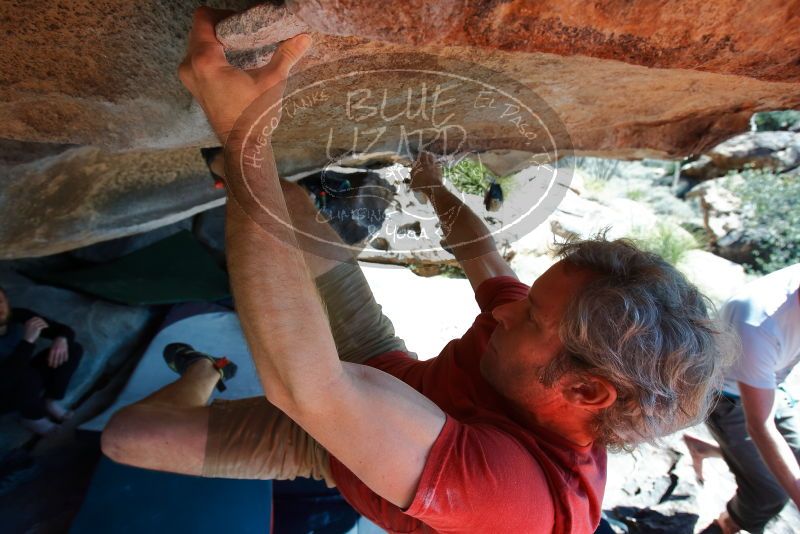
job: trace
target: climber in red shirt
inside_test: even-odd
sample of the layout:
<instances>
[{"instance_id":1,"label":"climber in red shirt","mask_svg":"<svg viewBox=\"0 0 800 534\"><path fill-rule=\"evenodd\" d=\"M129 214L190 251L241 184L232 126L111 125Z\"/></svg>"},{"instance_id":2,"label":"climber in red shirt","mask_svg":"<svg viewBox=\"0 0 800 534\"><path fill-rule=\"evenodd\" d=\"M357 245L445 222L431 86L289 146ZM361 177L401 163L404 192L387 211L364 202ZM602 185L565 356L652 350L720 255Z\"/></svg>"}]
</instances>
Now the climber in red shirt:
<instances>
[{"instance_id":1,"label":"climber in red shirt","mask_svg":"<svg viewBox=\"0 0 800 534\"><path fill-rule=\"evenodd\" d=\"M196 475L243 478L290 478L309 475L336 486L357 510L391 532L592 532L599 522L606 472L606 447L624 448L674 431L703 419L720 374L715 331L703 296L669 264L625 241L591 240L560 245L560 260L529 287L518 281L479 218L441 185L441 173L430 155L422 155L412 170L412 188L428 197L440 218L447 247L454 252L472 286L481 311L468 331L426 362L409 353L374 300L350 248L336 245L338 238L330 226L315 220L316 210L300 187L278 179L268 135L258 138L259 174L244 183L236 163L246 136L237 119L256 99L263 110L278 109L288 72L312 44L304 34L283 42L266 67L246 72L229 66L213 28L224 14L201 7L197 12L180 78L201 105L224 146L227 191L226 253L237 309L266 397L206 404L215 385L231 378L223 361L186 348L164 354L181 378L147 398L116 413L103 433L103 450L114 460L141 467Z\"/></svg>"}]
</instances>

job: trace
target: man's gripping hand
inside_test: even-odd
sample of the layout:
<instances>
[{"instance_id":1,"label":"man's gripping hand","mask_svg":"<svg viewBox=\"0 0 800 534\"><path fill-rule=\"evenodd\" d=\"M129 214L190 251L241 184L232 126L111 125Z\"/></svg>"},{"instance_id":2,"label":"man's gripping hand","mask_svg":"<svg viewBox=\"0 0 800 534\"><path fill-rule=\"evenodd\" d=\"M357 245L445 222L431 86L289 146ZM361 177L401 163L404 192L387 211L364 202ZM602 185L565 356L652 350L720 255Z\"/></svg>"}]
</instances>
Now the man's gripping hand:
<instances>
[{"instance_id":1,"label":"man's gripping hand","mask_svg":"<svg viewBox=\"0 0 800 534\"><path fill-rule=\"evenodd\" d=\"M442 175L440 167L431 153L427 152L420 152L411 169L411 174L410 187L413 192L425 194L428 199L432 198L436 192L437 188L443 188Z\"/></svg>"},{"instance_id":2,"label":"man's gripping hand","mask_svg":"<svg viewBox=\"0 0 800 534\"><path fill-rule=\"evenodd\" d=\"M280 103L288 73L296 62L304 55L311 45L311 38L305 34L298 35L281 43L266 66L246 71L232 66L227 62L222 44L216 38L215 27L218 22L231 15L232 11L200 7L195 12L186 55L178 70L179 78L203 109L209 122L218 138L224 144L239 117L254 100L269 90L274 89L271 102L264 102L268 105Z\"/></svg>"},{"instance_id":3,"label":"man's gripping hand","mask_svg":"<svg viewBox=\"0 0 800 534\"><path fill-rule=\"evenodd\" d=\"M24 329L23 339L32 344L35 343L41 334L42 330L48 328L48 323L40 317L34 316L25 322Z\"/></svg>"}]
</instances>

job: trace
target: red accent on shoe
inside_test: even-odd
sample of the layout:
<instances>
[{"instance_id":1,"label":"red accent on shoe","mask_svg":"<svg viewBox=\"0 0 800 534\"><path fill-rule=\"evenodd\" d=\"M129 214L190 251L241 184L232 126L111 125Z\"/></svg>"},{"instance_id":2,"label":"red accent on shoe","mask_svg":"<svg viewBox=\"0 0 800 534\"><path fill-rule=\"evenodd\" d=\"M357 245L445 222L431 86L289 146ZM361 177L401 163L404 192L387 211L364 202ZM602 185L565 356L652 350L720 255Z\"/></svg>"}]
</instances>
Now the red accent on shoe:
<instances>
[{"instance_id":1,"label":"red accent on shoe","mask_svg":"<svg viewBox=\"0 0 800 534\"><path fill-rule=\"evenodd\" d=\"M219 370L223 368L229 364L231 362L226 358L228 357L222 357L218 359L213 363L214 368Z\"/></svg>"}]
</instances>

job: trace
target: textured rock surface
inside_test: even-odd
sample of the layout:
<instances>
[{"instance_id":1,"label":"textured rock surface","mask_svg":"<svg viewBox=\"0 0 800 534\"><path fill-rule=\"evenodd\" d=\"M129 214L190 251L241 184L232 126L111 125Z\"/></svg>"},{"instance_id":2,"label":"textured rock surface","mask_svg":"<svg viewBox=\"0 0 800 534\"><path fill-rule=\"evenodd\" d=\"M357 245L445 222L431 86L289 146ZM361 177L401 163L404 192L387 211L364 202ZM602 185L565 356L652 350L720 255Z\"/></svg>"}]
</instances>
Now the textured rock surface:
<instances>
[{"instance_id":1,"label":"textured rock surface","mask_svg":"<svg viewBox=\"0 0 800 534\"><path fill-rule=\"evenodd\" d=\"M704 180L723 176L733 170L740 170L748 166L773 169L778 172L793 169L800 166L800 133L788 131L778 131L774 132L748 132L729 139L713 148L696 161L684 167L681 171L681 175L696 179Z\"/></svg>"},{"instance_id":2,"label":"textured rock surface","mask_svg":"<svg viewBox=\"0 0 800 534\"><path fill-rule=\"evenodd\" d=\"M520 61L508 66L513 72L530 63L527 82L551 95L563 94L559 113L573 107L588 126L613 131L620 125L638 125L637 131L661 128L678 117L697 118L697 129L675 137L694 138L712 126L691 102L700 92L708 95L704 108L719 113L738 109L742 117L729 117L724 123L741 128L748 110L796 107L800 102L797 86L739 85L743 80L724 78L709 86L711 80L681 71L666 72L673 78L667 86L657 70L644 71L655 77L644 84L620 73L621 64L610 70L592 57L660 68L693 68L751 78L798 82L798 37L793 28L789 1L782 10L760 2L701 8L683 2L678 10L673 3L660 4L608 2L601 8L586 9L581 3L539 3L535 6L510 3L476 2L446 2L435 8L423 8L431 2L399 3L391 8L372 2L327 2L304 2L296 12L314 25L350 37L316 36L316 50L306 64L348 55L374 53L376 49L362 47L370 37L402 43L428 41L450 45L465 45L454 53L481 61L501 69L520 52ZM95 144L113 147L164 147L211 141L204 122L175 76L190 22L191 3L163 0L136 2L76 2L52 2L45 8L24 1L6 2L0 8L5 26L14 30L7 34L0 69L0 137L30 141ZM627 147L632 139L614 132L612 143L588 148L602 150ZM436 24L453 24L463 18L461 33L436 32ZM697 51L726 38L732 45L719 48L716 55ZM671 117L662 111L687 97L689 107L679 105ZM235 9L249 2L231 0L219 3ZM657 102L663 102L644 117L636 113ZM754 17L768 8L772 13L753 24ZM410 45L377 50L417 50ZM411 32L424 30L427 39L413 37ZM673 146L676 139L665 139L664 146ZM486 47L478 53L466 45ZM765 69L782 75L764 76ZM228 22L231 36L236 26ZM643 46L644 41L661 44Z\"/></svg>"},{"instance_id":3,"label":"textured rock surface","mask_svg":"<svg viewBox=\"0 0 800 534\"><path fill-rule=\"evenodd\" d=\"M4 215L0 230L0 259L51 254L122 236L156 228L223 203L223 192L215 189L197 149L182 149L149 153L125 153L112 155L95 148L85 147L66 151L60 156L45 159L17 167L2 180L3 193L0 197L0 210Z\"/></svg>"},{"instance_id":4,"label":"textured rock surface","mask_svg":"<svg viewBox=\"0 0 800 534\"><path fill-rule=\"evenodd\" d=\"M265 45L274 44L298 34L310 31L310 27L303 21L283 7L277 7L271 4L262 4L246 11L239 16L232 16L220 22L217 28L217 32L220 42L225 46L226 50L239 50L257 48Z\"/></svg>"},{"instance_id":5,"label":"textured rock surface","mask_svg":"<svg viewBox=\"0 0 800 534\"><path fill-rule=\"evenodd\" d=\"M656 2L611 0L589 4L581 1L548 0L535 2L515 0L505 2L450 0L435 2L412 0L392 9L380 3L358 0L288 0L289 9L320 33L352 35L404 44L454 44L494 48L511 51L546 52L569 56L577 54L598 58L620 60L649 67L695 69L781 81L800 81L800 34L791 30L798 21L798 4L794 1L772 3L755 0L710 3L697 0Z\"/></svg>"},{"instance_id":6,"label":"textured rock surface","mask_svg":"<svg viewBox=\"0 0 800 534\"><path fill-rule=\"evenodd\" d=\"M602 507L609 516L628 528L616 530L633 534L671 534L699 532L711 523L724 508L727 501L733 494L736 488L734 477L721 459L707 459L704 466L705 484L701 486L697 483L688 451L681 438L683 432L666 437L658 446L642 445L634 453L611 454L609 458L607 486ZM769 523L765 531L771 534L792 534L796 532L800 516L796 507L789 503L775 520ZM711 439L704 425L691 429L691 433Z\"/></svg>"},{"instance_id":7,"label":"textured rock surface","mask_svg":"<svg viewBox=\"0 0 800 534\"><path fill-rule=\"evenodd\" d=\"M219 32L239 61L255 65L269 57L275 42L309 25L316 43L298 69L308 69L342 59L353 69L372 70L386 62L385 54L427 54L451 60L468 60L513 78L543 98L567 128L574 147L583 153L618 157L677 156L700 153L744 129L753 111L800 107L796 2L703 4L697 1L655 3L610 1L588 7L581 2L412 1L387 5L373 2L316 0L312 2L289 2L289 8L260 7L241 18L222 23ZM194 5L176 0L101 2L59 0L44 5L12 0L0 6L0 17L6 30L0 70L0 185L4 202L40 221L63 208L32 199L15 187L26 164L73 160L72 145L93 145L109 153L100 155L112 176L115 172L116 152L138 149L140 197L158 198L166 176L187 176L186 160L155 151L209 145L215 142L203 115L174 75L182 55ZM22 240L0 241L4 257L48 253L135 230L142 211L129 212L123 198L116 200L119 210L103 222L106 212L96 211L86 196L82 205L71 199L69 209L77 215L93 213L92 224L108 229L108 234L44 225L28 248ZM291 174L327 164L323 148L312 141L328 131L325 115L294 122L278 155L280 171ZM519 156L493 142L491 130L474 139L473 149L507 151L491 165L512 170ZM77 190L97 190L96 175L70 169L64 179ZM381 79L387 87L418 83L414 77L389 73ZM222 0L215 5L240 10L253 2L242 0ZM173 198L172 216L184 212L188 198ZM44 184L52 175L27 174L30 184ZM10 221L14 229L2 228L1 236L14 235L22 222ZM170 211L162 195L159 210ZM299 75L293 86L310 81ZM55 201L48 189L43 196ZM252 41L245 36L253 28Z\"/></svg>"},{"instance_id":8,"label":"textured rock surface","mask_svg":"<svg viewBox=\"0 0 800 534\"><path fill-rule=\"evenodd\" d=\"M703 213L703 224L710 246L722 257L740 263L753 263L753 250L757 247L760 236L747 233L742 215L742 201L729 189L733 186L741 184L742 178L738 176L716 178L705 181L692 189L685 195L688 200L696 200Z\"/></svg>"}]
</instances>

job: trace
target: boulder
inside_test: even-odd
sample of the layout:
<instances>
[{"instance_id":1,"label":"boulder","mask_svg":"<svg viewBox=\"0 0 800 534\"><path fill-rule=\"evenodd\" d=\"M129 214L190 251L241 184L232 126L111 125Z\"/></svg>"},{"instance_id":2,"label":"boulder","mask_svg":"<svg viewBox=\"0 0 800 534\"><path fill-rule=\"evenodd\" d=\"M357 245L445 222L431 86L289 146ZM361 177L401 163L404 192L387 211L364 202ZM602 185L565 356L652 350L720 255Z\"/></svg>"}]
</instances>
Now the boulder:
<instances>
[{"instance_id":1,"label":"boulder","mask_svg":"<svg viewBox=\"0 0 800 534\"><path fill-rule=\"evenodd\" d=\"M239 14L229 17L219 23L217 27L217 36L227 51L248 50L261 47L265 45L274 45L295 35L312 31L306 23L284 7L271 4L260 4Z\"/></svg>"},{"instance_id":2,"label":"boulder","mask_svg":"<svg viewBox=\"0 0 800 534\"><path fill-rule=\"evenodd\" d=\"M747 283L750 279L741 265L707 251L697 249L687 251L678 262L677 268L708 297L719 307L737 291Z\"/></svg>"},{"instance_id":3,"label":"boulder","mask_svg":"<svg viewBox=\"0 0 800 534\"><path fill-rule=\"evenodd\" d=\"M579 54L596 58L610 58L648 67L677 69L682 68L751 76L778 81L800 81L800 66L793 62L800 54L800 38L791 29L790 17L776 16L773 8L753 0L738 4L722 1L711 6L698 0L657 3L639 2L633 7L626 0L611 0L590 7L579 1L548 0L532 3L525 0L513 0L506 2L447 0L432 3L424 0L410 0L393 8L362 0L318 0L311 2L288 0L287 8L318 32L333 35L358 35L370 39L410 45L443 44L492 48L521 52L546 52L561 55ZM774 35L774 40L764 40L763 35ZM752 20L760 20L763 24L753 25ZM744 58L739 50L748 50Z\"/></svg>"},{"instance_id":4,"label":"boulder","mask_svg":"<svg viewBox=\"0 0 800 534\"><path fill-rule=\"evenodd\" d=\"M0 196L0 211L6 215L0 227L0 259L48 255L127 235L143 232L166 225L224 203L224 191L216 190L198 150L186 149L112 154L93 147L69 148L60 155L44 158L18 166L0 181L5 189Z\"/></svg>"},{"instance_id":5,"label":"boulder","mask_svg":"<svg viewBox=\"0 0 800 534\"><path fill-rule=\"evenodd\" d=\"M753 253L758 247L763 236L756 230L746 227L742 214L742 201L730 190L743 180L740 175L728 176L705 181L694 187L686 194L686 199L697 201L702 212L702 220L710 248L721 257L737 263L752 263L754 259Z\"/></svg>"},{"instance_id":6,"label":"boulder","mask_svg":"<svg viewBox=\"0 0 800 534\"><path fill-rule=\"evenodd\" d=\"M298 66L290 91L337 74L360 71L376 88L419 88L425 77L399 68L448 70L496 86L512 86L512 96L530 92L541 100L566 133L555 137L549 149L625 158L681 156L704 151L744 129L753 111L800 107L798 37L788 17L774 16L772 7L754 0L709 4L698 1L636 4L615 0L588 9L582 2L495 2L484 0L381 4L359 0L271 3L219 24L218 37L227 44L233 60L250 66L264 63L278 41L307 28L314 38L314 47ZM106 201L118 207L115 211L94 210L95 195L69 201L72 212L87 215L88 230L79 224L44 224L32 238L19 239L4 229L0 241L4 258L48 254L139 230L144 209L138 201L128 208L128 190L73 167L75 149L91 145L111 176L133 159L140 161L136 196L159 204L150 226L164 223L206 206L207 196L161 194L171 176L180 182L198 168L172 151L216 144L203 114L174 75L185 49L192 7L174 0L102 2L56 0L43 5L17 1L3 3L0 13L7 29L0 71L0 189L4 203L40 222L62 209L50 190L38 201L19 186L18 176L25 172L31 183L42 184L54 179L46 170L60 160L64 171L59 183L70 191L105 191ZM354 123L342 118L342 109L320 107L285 124L282 144L276 143L279 170L285 175L318 170L331 163L325 140L332 127L336 135L335 157L347 155L346 133L352 138ZM465 152L493 152L492 168L507 174L521 169L532 149L513 145L503 132L508 125L465 114L461 121L471 129ZM371 149L397 152L401 134L396 130ZM223 0L216 5L239 10L251 3L245 0ZM375 117L359 123L360 133L383 125ZM11 228L22 228L23 222L11 219ZM43 170L30 174L31 163Z\"/></svg>"},{"instance_id":7,"label":"boulder","mask_svg":"<svg viewBox=\"0 0 800 534\"><path fill-rule=\"evenodd\" d=\"M744 169L748 167L772 169L778 173L800 167L800 133L789 131L756 131L738 135L716 146L695 161L683 167L680 173L685 177L701 180L706 180L723 176L730 172Z\"/></svg>"}]
</instances>

